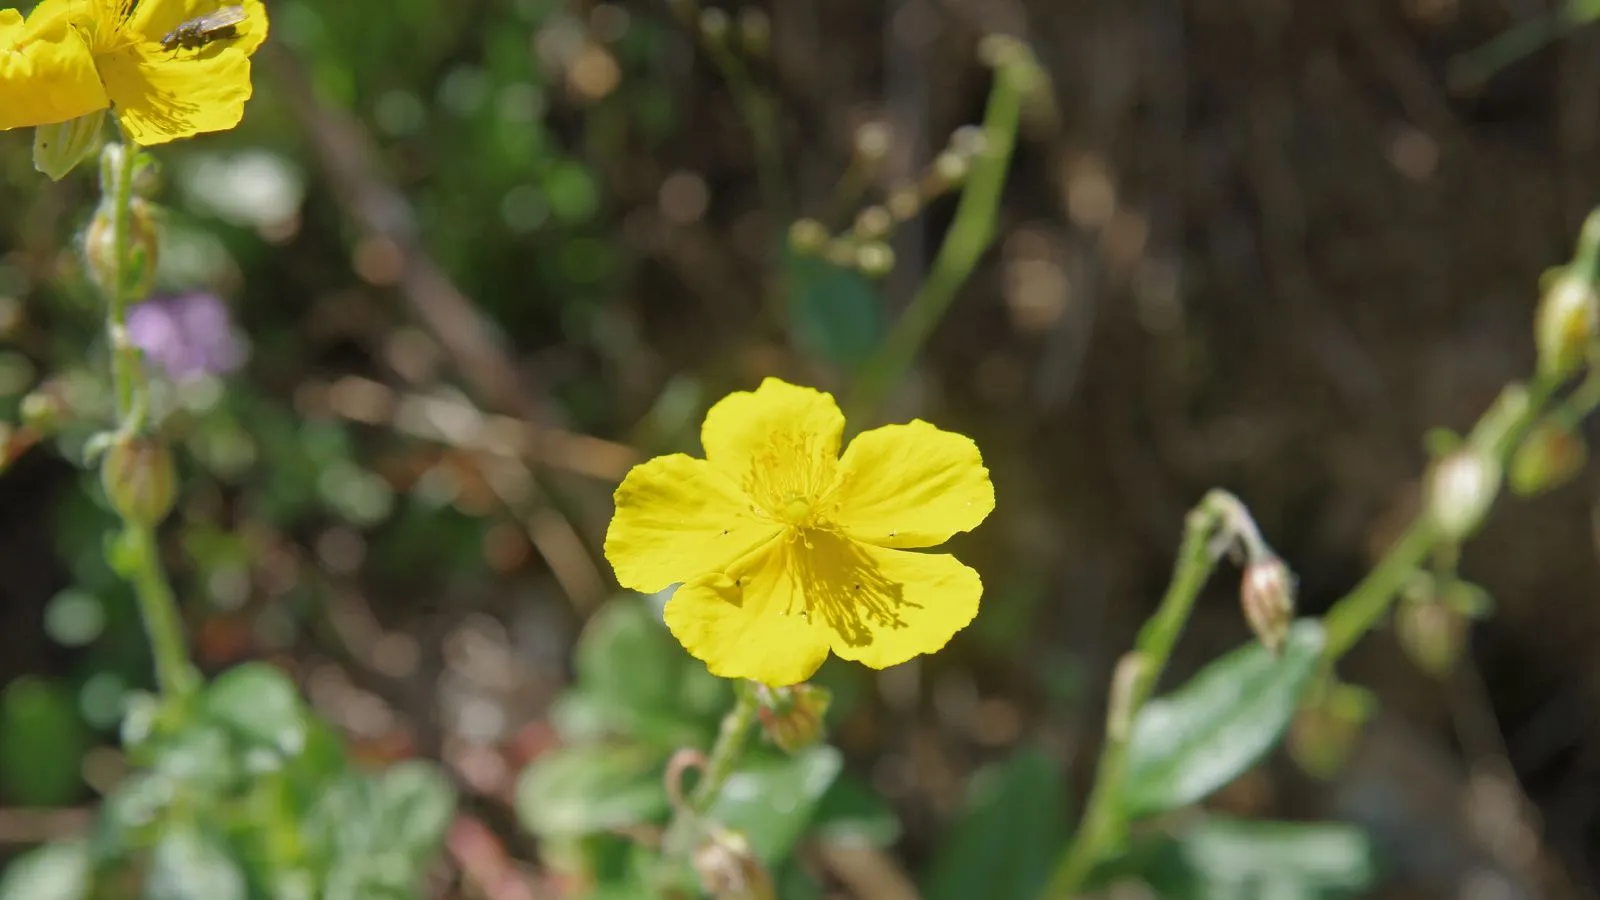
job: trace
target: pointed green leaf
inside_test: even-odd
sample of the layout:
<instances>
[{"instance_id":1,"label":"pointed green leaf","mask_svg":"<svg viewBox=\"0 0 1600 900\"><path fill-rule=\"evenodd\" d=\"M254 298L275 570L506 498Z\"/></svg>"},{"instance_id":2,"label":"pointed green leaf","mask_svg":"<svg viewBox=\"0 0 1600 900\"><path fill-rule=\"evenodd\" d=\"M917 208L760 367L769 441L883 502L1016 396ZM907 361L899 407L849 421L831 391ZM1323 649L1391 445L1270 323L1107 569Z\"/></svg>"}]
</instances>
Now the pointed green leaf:
<instances>
[{"instance_id":1,"label":"pointed green leaf","mask_svg":"<svg viewBox=\"0 0 1600 900\"><path fill-rule=\"evenodd\" d=\"M271 749L285 756L297 756L306 745L306 730L302 704L297 690L285 673L266 663L250 662L235 667L219 675L207 690L205 700L208 715L251 744Z\"/></svg>"},{"instance_id":2,"label":"pointed green leaf","mask_svg":"<svg viewBox=\"0 0 1600 900\"><path fill-rule=\"evenodd\" d=\"M1195 803L1234 780L1273 748L1291 720L1318 667L1325 639L1321 623L1307 619L1294 624L1281 655L1275 657L1255 641L1208 665L1176 691L1145 704L1133 726L1123 800L1129 819L1136 819Z\"/></svg>"},{"instance_id":3,"label":"pointed green leaf","mask_svg":"<svg viewBox=\"0 0 1600 900\"><path fill-rule=\"evenodd\" d=\"M1362 895L1373 884L1376 874L1375 854L1368 838L1356 827L1341 823L1307 823L1239 820L1225 817L1207 817L1163 841L1145 870L1152 886L1167 900L1274 900L1291 897L1303 900L1332 900Z\"/></svg>"}]
</instances>

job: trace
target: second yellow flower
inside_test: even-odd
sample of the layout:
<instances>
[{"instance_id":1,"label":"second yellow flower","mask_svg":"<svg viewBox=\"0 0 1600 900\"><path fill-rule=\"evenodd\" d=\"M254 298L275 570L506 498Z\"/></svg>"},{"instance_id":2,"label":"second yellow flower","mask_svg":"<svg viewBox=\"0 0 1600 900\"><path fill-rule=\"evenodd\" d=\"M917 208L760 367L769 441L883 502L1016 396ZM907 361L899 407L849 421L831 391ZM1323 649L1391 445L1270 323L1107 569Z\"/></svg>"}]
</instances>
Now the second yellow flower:
<instances>
[{"instance_id":1,"label":"second yellow flower","mask_svg":"<svg viewBox=\"0 0 1600 900\"><path fill-rule=\"evenodd\" d=\"M162 39L185 22L215 12L226 4L213 0L57 0L42 0L25 19L17 9L0 9L0 130L60 123L111 108L126 138L146 147L202 133L231 129L239 122L252 91L250 57L266 37L269 24L261 0L240 0L244 20L233 27L228 37L197 48L164 49Z\"/></svg>"}]
</instances>

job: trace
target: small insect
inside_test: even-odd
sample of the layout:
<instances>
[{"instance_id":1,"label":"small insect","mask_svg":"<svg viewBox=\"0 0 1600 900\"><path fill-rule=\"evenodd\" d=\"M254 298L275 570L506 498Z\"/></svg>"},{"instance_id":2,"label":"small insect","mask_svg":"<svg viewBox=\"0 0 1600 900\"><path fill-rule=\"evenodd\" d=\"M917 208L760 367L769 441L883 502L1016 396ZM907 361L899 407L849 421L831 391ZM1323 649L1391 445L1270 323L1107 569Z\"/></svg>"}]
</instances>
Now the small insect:
<instances>
[{"instance_id":1,"label":"small insect","mask_svg":"<svg viewBox=\"0 0 1600 900\"><path fill-rule=\"evenodd\" d=\"M232 5L220 8L211 13L193 18L181 23L161 38L160 45L166 51L176 51L182 49L200 49L214 42L232 39L238 36L237 26L248 19L243 5Z\"/></svg>"}]
</instances>

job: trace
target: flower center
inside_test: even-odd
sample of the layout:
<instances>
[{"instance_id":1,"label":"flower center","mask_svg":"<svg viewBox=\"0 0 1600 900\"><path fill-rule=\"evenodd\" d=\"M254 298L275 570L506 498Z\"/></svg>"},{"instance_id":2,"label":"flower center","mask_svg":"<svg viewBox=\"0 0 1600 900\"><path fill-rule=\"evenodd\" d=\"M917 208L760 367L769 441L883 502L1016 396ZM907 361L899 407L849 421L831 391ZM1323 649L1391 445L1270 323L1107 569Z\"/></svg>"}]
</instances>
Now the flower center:
<instances>
[{"instance_id":1,"label":"flower center","mask_svg":"<svg viewBox=\"0 0 1600 900\"><path fill-rule=\"evenodd\" d=\"M811 515L812 503L806 498L792 495L784 505L782 512L784 520L793 526L801 524Z\"/></svg>"}]
</instances>

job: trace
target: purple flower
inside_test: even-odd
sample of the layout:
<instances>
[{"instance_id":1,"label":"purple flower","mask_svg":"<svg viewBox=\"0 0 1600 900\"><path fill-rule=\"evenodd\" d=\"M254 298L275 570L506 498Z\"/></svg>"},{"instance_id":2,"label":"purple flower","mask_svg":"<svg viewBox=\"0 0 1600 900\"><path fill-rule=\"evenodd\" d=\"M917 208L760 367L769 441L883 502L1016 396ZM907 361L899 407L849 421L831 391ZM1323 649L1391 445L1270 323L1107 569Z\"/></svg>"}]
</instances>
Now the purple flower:
<instances>
[{"instance_id":1,"label":"purple flower","mask_svg":"<svg viewBox=\"0 0 1600 900\"><path fill-rule=\"evenodd\" d=\"M221 299L209 293L197 292L154 299L139 304L128 311L127 332L130 341L174 381L184 381L207 375L219 376L227 374L242 366L246 356L245 345L233 328L229 311Z\"/></svg>"}]
</instances>

